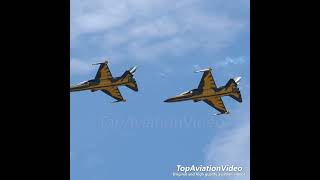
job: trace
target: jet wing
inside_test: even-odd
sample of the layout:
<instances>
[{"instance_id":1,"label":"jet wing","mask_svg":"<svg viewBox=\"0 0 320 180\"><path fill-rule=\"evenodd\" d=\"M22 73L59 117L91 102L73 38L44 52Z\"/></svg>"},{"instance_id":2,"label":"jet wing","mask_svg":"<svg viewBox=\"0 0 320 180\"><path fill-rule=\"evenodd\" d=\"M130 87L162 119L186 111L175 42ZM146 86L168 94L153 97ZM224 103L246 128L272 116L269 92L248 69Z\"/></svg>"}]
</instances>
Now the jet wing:
<instances>
[{"instance_id":1,"label":"jet wing","mask_svg":"<svg viewBox=\"0 0 320 180\"><path fill-rule=\"evenodd\" d=\"M218 111L223 114L223 113L227 113L228 112L221 98L222 97L215 96L211 97L210 97L207 99L203 101L205 102L209 105L213 107Z\"/></svg>"},{"instance_id":2,"label":"jet wing","mask_svg":"<svg viewBox=\"0 0 320 180\"><path fill-rule=\"evenodd\" d=\"M111 72L107 64L107 62L103 63L100 63L100 66L97 73L95 77L96 80L109 80L111 81L113 77L112 76Z\"/></svg>"},{"instance_id":3,"label":"jet wing","mask_svg":"<svg viewBox=\"0 0 320 180\"><path fill-rule=\"evenodd\" d=\"M216 88L216 85L211 72L210 70L205 70L207 71L204 71L202 78L198 87L198 89L212 89Z\"/></svg>"},{"instance_id":4,"label":"jet wing","mask_svg":"<svg viewBox=\"0 0 320 180\"><path fill-rule=\"evenodd\" d=\"M118 101L124 101L124 100L118 88L119 87L112 86L114 87L108 87L102 90L101 91L107 94L112 97Z\"/></svg>"}]
</instances>

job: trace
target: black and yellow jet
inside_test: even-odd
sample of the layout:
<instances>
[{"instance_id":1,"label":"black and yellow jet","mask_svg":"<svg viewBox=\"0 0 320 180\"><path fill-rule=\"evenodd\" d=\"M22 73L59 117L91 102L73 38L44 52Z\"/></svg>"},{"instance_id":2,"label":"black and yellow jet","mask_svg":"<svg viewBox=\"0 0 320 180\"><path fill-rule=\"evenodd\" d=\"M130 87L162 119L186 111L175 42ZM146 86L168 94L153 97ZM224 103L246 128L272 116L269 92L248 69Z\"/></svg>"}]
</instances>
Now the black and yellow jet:
<instances>
[{"instance_id":1,"label":"black and yellow jet","mask_svg":"<svg viewBox=\"0 0 320 180\"><path fill-rule=\"evenodd\" d=\"M230 79L225 86L219 87L217 87L214 80L211 72L212 68L201 70L195 72L204 72L200 83L197 89L192 89L194 90L189 91L168 99L163 102L176 102L183 101L192 100L195 102L203 101L214 108L221 113L215 115L225 114L229 114L229 112L226 108L221 98L221 97L225 96L229 96L239 102L242 102L242 99L240 91L238 87L237 87L241 78L241 77L236 78L234 79Z\"/></svg>"},{"instance_id":2,"label":"black and yellow jet","mask_svg":"<svg viewBox=\"0 0 320 180\"><path fill-rule=\"evenodd\" d=\"M118 86L125 86L135 91L138 91L138 87L136 81L133 76L136 70L136 66L135 66L128 70L120 77L113 78L113 77L108 66L108 61L106 61L102 63L94 64L95 65L100 65L99 69L94 79L87 81L82 82L76 85L70 87L70 92L89 90L93 92L100 90L108 95L112 97L117 100L114 102L124 102L126 101L122 96L118 88Z\"/></svg>"}]
</instances>

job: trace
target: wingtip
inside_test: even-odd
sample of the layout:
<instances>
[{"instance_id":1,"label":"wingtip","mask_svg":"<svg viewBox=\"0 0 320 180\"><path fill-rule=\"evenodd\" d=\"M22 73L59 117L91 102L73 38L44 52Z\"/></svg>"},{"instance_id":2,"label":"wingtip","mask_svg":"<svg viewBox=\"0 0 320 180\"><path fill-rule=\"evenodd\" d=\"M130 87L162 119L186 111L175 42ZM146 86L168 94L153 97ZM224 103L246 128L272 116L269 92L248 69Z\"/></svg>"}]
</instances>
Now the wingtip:
<instances>
[{"instance_id":1,"label":"wingtip","mask_svg":"<svg viewBox=\"0 0 320 180\"><path fill-rule=\"evenodd\" d=\"M121 100L119 100L111 102L112 103L127 102L127 100L125 99Z\"/></svg>"},{"instance_id":2,"label":"wingtip","mask_svg":"<svg viewBox=\"0 0 320 180\"><path fill-rule=\"evenodd\" d=\"M223 113L218 113L212 115L217 116L227 114L231 114L229 113L231 112L227 111Z\"/></svg>"},{"instance_id":3,"label":"wingtip","mask_svg":"<svg viewBox=\"0 0 320 180\"><path fill-rule=\"evenodd\" d=\"M108 59L107 59L103 62L92 64L93 65L107 64L109 63Z\"/></svg>"},{"instance_id":4,"label":"wingtip","mask_svg":"<svg viewBox=\"0 0 320 180\"><path fill-rule=\"evenodd\" d=\"M210 67L206 69L204 69L193 71L196 73L204 72L208 71L212 71L213 69Z\"/></svg>"}]
</instances>

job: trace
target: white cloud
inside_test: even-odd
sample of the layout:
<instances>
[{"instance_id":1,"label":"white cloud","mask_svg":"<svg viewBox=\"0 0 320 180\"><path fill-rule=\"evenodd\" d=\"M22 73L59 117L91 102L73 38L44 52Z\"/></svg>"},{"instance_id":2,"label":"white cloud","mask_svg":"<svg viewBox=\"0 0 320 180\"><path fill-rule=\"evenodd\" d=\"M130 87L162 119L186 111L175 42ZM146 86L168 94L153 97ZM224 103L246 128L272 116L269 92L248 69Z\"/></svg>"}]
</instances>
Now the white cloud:
<instances>
[{"instance_id":1,"label":"white cloud","mask_svg":"<svg viewBox=\"0 0 320 180\"><path fill-rule=\"evenodd\" d=\"M234 176L226 177L223 179L238 180L250 180L250 129L249 112L243 111L243 108L241 112L246 112L244 113L233 113L239 116L229 118L239 123L231 130L227 129L221 129L224 131L219 132L213 139L210 144L206 148L206 163L210 164L219 165L228 165L243 166L243 171L247 174L244 176ZM240 117L239 114L243 114Z\"/></svg>"},{"instance_id":2,"label":"white cloud","mask_svg":"<svg viewBox=\"0 0 320 180\"><path fill-rule=\"evenodd\" d=\"M70 64L70 71L71 75L80 75L87 74L91 72L93 70L92 65L87 62L76 59L71 59Z\"/></svg>"},{"instance_id":3,"label":"white cloud","mask_svg":"<svg viewBox=\"0 0 320 180\"><path fill-rule=\"evenodd\" d=\"M242 64L246 62L246 58L242 56L240 57L234 57L236 58L227 57L222 61L218 64L218 65L223 67L231 65L237 65Z\"/></svg>"},{"instance_id":4,"label":"white cloud","mask_svg":"<svg viewBox=\"0 0 320 180\"><path fill-rule=\"evenodd\" d=\"M193 65L193 70L196 71L200 70L201 68L201 66L197 64Z\"/></svg>"},{"instance_id":5,"label":"white cloud","mask_svg":"<svg viewBox=\"0 0 320 180\"><path fill-rule=\"evenodd\" d=\"M235 8L235 4L241 7L247 7L243 2L248 0L235 1L231 0L219 1L206 1L184 0L170 1L172 0L77 0L71 0L71 44L75 47L78 43L85 44L79 40L83 37L90 37L98 39L92 48L100 48L109 56L120 59L126 57L131 59L149 61L165 56L183 56L194 51L215 52L222 48L227 47L243 29L247 25L240 16L235 16L232 12L249 10L247 8Z\"/></svg>"},{"instance_id":6,"label":"white cloud","mask_svg":"<svg viewBox=\"0 0 320 180\"><path fill-rule=\"evenodd\" d=\"M160 77L164 78L169 77L167 76L173 72L173 70L169 67L167 67L163 69L164 70L159 73Z\"/></svg>"}]
</instances>

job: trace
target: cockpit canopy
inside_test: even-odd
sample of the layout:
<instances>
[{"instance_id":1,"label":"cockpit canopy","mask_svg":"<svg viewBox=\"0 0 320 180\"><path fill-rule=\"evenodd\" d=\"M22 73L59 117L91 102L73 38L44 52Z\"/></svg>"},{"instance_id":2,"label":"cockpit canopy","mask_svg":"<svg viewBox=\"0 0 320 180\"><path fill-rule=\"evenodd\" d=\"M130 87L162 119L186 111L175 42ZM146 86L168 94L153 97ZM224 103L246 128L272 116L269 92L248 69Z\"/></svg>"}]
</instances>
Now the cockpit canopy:
<instances>
[{"instance_id":1,"label":"cockpit canopy","mask_svg":"<svg viewBox=\"0 0 320 180\"><path fill-rule=\"evenodd\" d=\"M192 89L191 91L187 91L180 94L180 95L184 95L193 93Z\"/></svg>"},{"instance_id":2,"label":"cockpit canopy","mask_svg":"<svg viewBox=\"0 0 320 180\"><path fill-rule=\"evenodd\" d=\"M78 85L82 85L89 84L89 82L87 81L83 81L77 84Z\"/></svg>"},{"instance_id":3,"label":"cockpit canopy","mask_svg":"<svg viewBox=\"0 0 320 180\"><path fill-rule=\"evenodd\" d=\"M196 89L192 89L194 90L187 91L180 94L181 95L194 94L198 92L198 90Z\"/></svg>"}]
</instances>

